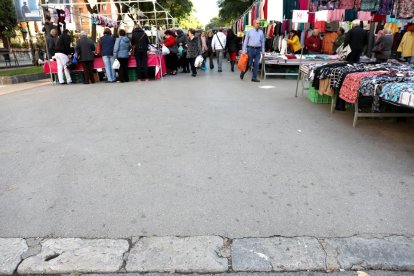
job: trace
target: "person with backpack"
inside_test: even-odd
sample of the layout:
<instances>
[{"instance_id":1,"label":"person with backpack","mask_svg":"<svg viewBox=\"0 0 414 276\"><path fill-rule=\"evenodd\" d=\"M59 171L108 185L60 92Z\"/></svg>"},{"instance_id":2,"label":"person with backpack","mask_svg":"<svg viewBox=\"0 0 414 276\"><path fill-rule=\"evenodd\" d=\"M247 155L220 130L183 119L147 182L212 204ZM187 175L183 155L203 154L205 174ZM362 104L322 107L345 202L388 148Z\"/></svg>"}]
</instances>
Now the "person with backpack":
<instances>
[{"instance_id":1,"label":"person with backpack","mask_svg":"<svg viewBox=\"0 0 414 276\"><path fill-rule=\"evenodd\" d=\"M140 81L143 79L148 82L148 56L147 52L150 43L147 35L139 24L132 32L132 37L131 42L136 61L136 65L137 75L138 76L137 80Z\"/></svg>"},{"instance_id":2,"label":"person with backpack","mask_svg":"<svg viewBox=\"0 0 414 276\"><path fill-rule=\"evenodd\" d=\"M215 34L214 35L212 41L212 51L216 53L218 66L218 72L222 72L223 50L224 51L226 43L226 35L224 34L222 29L221 29Z\"/></svg>"},{"instance_id":3,"label":"person with backpack","mask_svg":"<svg viewBox=\"0 0 414 276\"><path fill-rule=\"evenodd\" d=\"M196 77L197 73L197 71L195 65L195 61L197 57L197 56L201 55L202 52L200 40L199 38L195 36L195 30L193 29L189 29L188 32L188 37L189 37L187 45L188 50L187 51L187 60L191 67L193 77Z\"/></svg>"},{"instance_id":4,"label":"person with backpack","mask_svg":"<svg viewBox=\"0 0 414 276\"><path fill-rule=\"evenodd\" d=\"M115 82L116 80L115 70L112 67L114 60L113 55L113 51L115 42L115 38L112 36L112 32L109 28L105 28L104 32L104 36L100 37L101 51L102 57L104 62L106 75L107 77L107 82Z\"/></svg>"}]
</instances>

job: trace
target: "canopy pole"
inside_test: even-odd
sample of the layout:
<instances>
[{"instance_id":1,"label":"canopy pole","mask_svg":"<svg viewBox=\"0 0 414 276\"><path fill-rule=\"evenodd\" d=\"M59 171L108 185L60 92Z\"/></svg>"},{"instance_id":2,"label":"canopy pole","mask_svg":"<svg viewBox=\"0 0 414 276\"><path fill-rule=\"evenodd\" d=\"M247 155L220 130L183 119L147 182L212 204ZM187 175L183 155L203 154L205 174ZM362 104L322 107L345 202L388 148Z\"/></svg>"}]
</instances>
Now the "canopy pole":
<instances>
[{"instance_id":1,"label":"canopy pole","mask_svg":"<svg viewBox=\"0 0 414 276\"><path fill-rule=\"evenodd\" d=\"M43 25L45 29L45 44L47 61L49 65L49 69L50 79L53 86L54 84L52 71L51 64L51 58L49 55L49 51L47 43L47 38L48 34L47 33L47 29L45 25L46 21L43 7L41 3L42 3L42 0L39 1L40 5L39 9L41 13L42 21Z\"/></svg>"}]
</instances>

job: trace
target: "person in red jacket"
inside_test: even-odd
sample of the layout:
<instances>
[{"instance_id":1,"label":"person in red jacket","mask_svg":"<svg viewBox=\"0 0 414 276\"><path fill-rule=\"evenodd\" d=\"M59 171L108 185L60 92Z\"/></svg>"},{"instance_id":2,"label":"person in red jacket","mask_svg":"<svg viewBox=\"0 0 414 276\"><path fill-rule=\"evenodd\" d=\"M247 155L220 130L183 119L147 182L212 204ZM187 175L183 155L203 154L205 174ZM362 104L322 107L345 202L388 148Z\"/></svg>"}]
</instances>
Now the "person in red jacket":
<instances>
[{"instance_id":1,"label":"person in red jacket","mask_svg":"<svg viewBox=\"0 0 414 276\"><path fill-rule=\"evenodd\" d=\"M322 46L322 42L319 36L319 30L315 29L310 37L306 38L305 43L306 48L307 47L309 55L310 54L319 54Z\"/></svg>"},{"instance_id":2,"label":"person in red jacket","mask_svg":"<svg viewBox=\"0 0 414 276\"><path fill-rule=\"evenodd\" d=\"M178 59L177 52L178 54L178 49L176 41L174 34L175 33L170 30L166 30L164 34L165 34L164 44L170 51L169 55L165 55L165 58L167 70L171 75L177 75Z\"/></svg>"}]
</instances>

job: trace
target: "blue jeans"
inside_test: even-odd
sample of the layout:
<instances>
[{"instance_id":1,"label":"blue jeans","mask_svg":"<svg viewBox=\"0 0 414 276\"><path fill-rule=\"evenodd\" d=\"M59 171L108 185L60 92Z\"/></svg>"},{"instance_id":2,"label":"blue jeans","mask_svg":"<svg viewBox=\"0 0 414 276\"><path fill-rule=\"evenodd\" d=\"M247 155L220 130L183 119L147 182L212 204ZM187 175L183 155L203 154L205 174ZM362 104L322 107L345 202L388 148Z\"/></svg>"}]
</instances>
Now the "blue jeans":
<instances>
[{"instance_id":1,"label":"blue jeans","mask_svg":"<svg viewBox=\"0 0 414 276\"><path fill-rule=\"evenodd\" d=\"M113 56L104 56L102 57L105 65L105 70L108 82L109 81L115 81L116 77L115 74L115 70L112 69L112 65L114 61L114 60Z\"/></svg>"},{"instance_id":2,"label":"blue jeans","mask_svg":"<svg viewBox=\"0 0 414 276\"><path fill-rule=\"evenodd\" d=\"M250 68L253 62L253 74L252 79L257 79L257 73L259 68L259 64L261 56L261 48L253 48L249 47L247 48L248 58L249 56L248 63L248 67L246 68Z\"/></svg>"}]
</instances>

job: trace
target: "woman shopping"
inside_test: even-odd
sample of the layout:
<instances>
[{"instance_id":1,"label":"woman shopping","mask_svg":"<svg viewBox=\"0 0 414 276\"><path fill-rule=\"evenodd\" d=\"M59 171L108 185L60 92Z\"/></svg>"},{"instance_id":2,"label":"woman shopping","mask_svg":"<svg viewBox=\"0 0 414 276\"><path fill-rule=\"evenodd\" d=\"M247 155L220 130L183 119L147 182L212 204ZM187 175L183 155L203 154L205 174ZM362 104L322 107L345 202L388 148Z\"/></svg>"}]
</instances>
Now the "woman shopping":
<instances>
[{"instance_id":1,"label":"woman shopping","mask_svg":"<svg viewBox=\"0 0 414 276\"><path fill-rule=\"evenodd\" d=\"M289 47L294 54L301 54L302 46L301 46L299 37L294 29L289 32L289 36L287 40L287 43Z\"/></svg>"},{"instance_id":2,"label":"woman shopping","mask_svg":"<svg viewBox=\"0 0 414 276\"><path fill-rule=\"evenodd\" d=\"M226 49L229 54L230 58L231 67L231 71L234 72L234 68L236 60L238 48L238 41L237 37L234 33L232 29L228 29L227 34L226 45Z\"/></svg>"},{"instance_id":3,"label":"woman shopping","mask_svg":"<svg viewBox=\"0 0 414 276\"><path fill-rule=\"evenodd\" d=\"M128 70L129 52L131 47L130 45L130 41L127 36L126 38L126 34L125 30L121 29L120 31L119 29L119 36L116 40L115 42L114 51L113 55L115 59L118 59L120 66L118 71L119 77L119 79L121 83L129 81Z\"/></svg>"},{"instance_id":4,"label":"woman shopping","mask_svg":"<svg viewBox=\"0 0 414 276\"><path fill-rule=\"evenodd\" d=\"M174 33L170 30L166 30L164 34L165 34L164 46L168 48L169 50L169 54L165 55L166 64L167 70L172 75L177 75L178 59L177 52L178 54L178 49L175 37L174 38Z\"/></svg>"},{"instance_id":5,"label":"woman shopping","mask_svg":"<svg viewBox=\"0 0 414 276\"><path fill-rule=\"evenodd\" d=\"M195 37L195 30L193 29L189 29L188 32L188 38L189 36L187 47L188 48L187 53L187 59L191 67L193 77L196 77L197 73L197 71L195 65L195 61L197 57L197 56L201 55L202 50L201 47L200 39L197 37Z\"/></svg>"}]
</instances>

